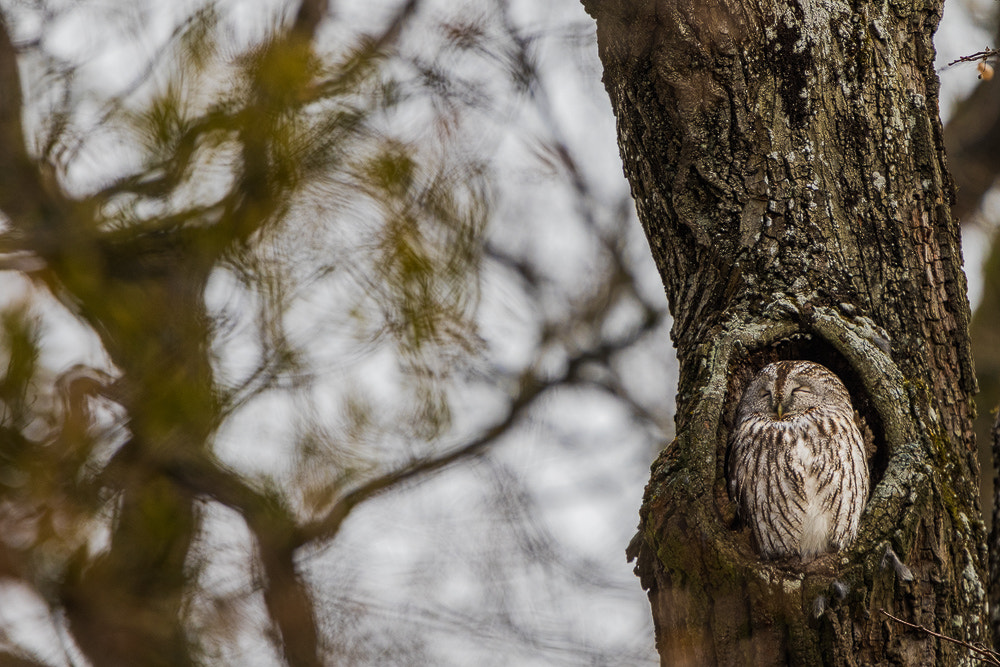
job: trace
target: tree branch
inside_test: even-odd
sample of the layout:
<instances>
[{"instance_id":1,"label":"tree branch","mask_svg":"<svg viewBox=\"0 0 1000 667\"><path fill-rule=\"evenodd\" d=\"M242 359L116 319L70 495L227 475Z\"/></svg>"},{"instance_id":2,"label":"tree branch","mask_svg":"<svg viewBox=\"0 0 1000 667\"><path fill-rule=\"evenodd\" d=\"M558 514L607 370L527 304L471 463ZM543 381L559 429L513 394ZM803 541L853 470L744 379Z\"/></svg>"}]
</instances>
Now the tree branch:
<instances>
[{"instance_id":1,"label":"tree branch","mask_svg":"<svg viewBox=\"0 0 1000 667\"><path fill-rule=\"evenodd\" d=\"M326 516L303 527L299 534L299 546L320 539L329 539L336 535L345 519L356 506L368 499L400 484L426 474L436 472L460 460L478 455L505 433L524 413L540 395L556 384L552 382L541 382L529 375L522 382L522 390L510 407L505 417L477 438L440 456L420 459L404 467L368 481L340 498Z\"/></svg>"},{"instance_id":2,"label":"tree branch","mask_svg":"<svg viewBox=\"0 0 1000 667\"><path fill-rule=\"evenodd\" d=\"M358 79L369 61L378 56L391 44L398 39L403 27L419 6L421 0L408 0L400 8L384 30L378 36L371 39L358 50L333 78L316 86L314 93L307 101L313 101L341 93L354 81Z\"/></svg>"},{"instance_id":3,"label":"tree branch","mask_svg":"<svg viewBox=\"0 0 1000 667\"><path fill-rule=\"evenodd\" d=\"M28 155L21 117L23 110L22 88L18 70L17 51L10 37L4 17L0 13L0 91L4 91L0 98L0 210L4 211L13 222L24 223L31 220L31 226L36 226L44 221L44 209L50 193L46 193L36 164Z\"/></svg>"},{"instance_id":4,"label":"tree branch","mask_svg":"<svg viewBox=\"0 0 1000 667\"><path fill-rule=\"evenodd\" d=\"M217 462L205 457L196 461L175 462L164 467L164 473L190 493L210 498L240 513L255 539L259 559L266 579L263 583L265 603L270 617L281 637L284 655L291 667L317 667L322 666L314 608L306 586L296 570L294 559L297 547L302 543L294 516L277 497L259 492L248 485L236 475L225 470Z\"/></svg>"},{"instance_id":5,"label":"tree branch","mask_svg":"<svg viewBox=\"0 0 1000 667\"><path fill-rule=\"evenodd\" d=\"M593 362L607 362L611 355L633 344L641 335L655 326L656 318L648 318L635 331L614 341L604 341L593 347L579 352L568 361L565 372L559 377L547 380L540 380L529 371L521 379L521 390L511 405L505 417L477 438L440 456L417 460L407 466L370 480L343 496L323 518L303 527L299 533L300 545L319 539L328 539L336 535L346 517L358 504L399 484L442 469L460 460L481 454L489 446L510 429L543 393L566 382L577 379L581 369L585 364Z\"/></svg>"},{"instance_id":6,"label":"tree branch","mask_svg":"<svg viewBox=\"0 0 1000 667\"><path fill-rule=\"evenodd\" d=\"M302 0L291 29L292 32L310 40L314 38L317 29L327 12L329 0Z\"/></svg>"},{"instance_id":7,"label":"tree branch","mask_svg":"<svg viewBox=\"0 0 1000 667\"><path fill-rule=\"evenodd\" d=\"M267 580L263 593L268 612L281 635L284 655L290 667L321 667L323 663L319 651L318 633L313 604L306 586L296 571L294 560L294 550L282 536L265 535L257 535L261 561ZM278 537L274 544L269 544L268 539Z\"/></svg>"},{"instance_id":8,"label":"tree branch","mask_svg":"<svg viewBox=\"0 0 1000 667\"><path fill-rule=\"evenodd\" d=\"M47 663L42 662L6 651L0 651L0 663L7 667L46 667Z\"/></svg>"},{"instance_id":9,"label":"tree branch","mask_svg":"<svg viewBox=\"0 0 1000 667\"><path fill-rule=\"evenodd\" d=\"M976 654L976 658L992 665L996 665L1000 666L1000 654L990 649L981 646L977 646L964 641L947 636L929 629L924 626L911 623L894 616L883 609L879 609L880 613L892 620L907 627L918 630L935 637L961 646Z\"/></svg>"}]
</instances>

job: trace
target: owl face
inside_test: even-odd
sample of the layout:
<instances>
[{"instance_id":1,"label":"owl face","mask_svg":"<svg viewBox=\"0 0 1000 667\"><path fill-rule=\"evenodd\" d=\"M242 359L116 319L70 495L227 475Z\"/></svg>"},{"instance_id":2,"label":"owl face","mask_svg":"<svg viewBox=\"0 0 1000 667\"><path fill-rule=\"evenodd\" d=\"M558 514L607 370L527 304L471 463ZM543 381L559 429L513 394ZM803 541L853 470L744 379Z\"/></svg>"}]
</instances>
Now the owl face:
<instances>
[{"instance_id":1,"label":"owl face","mask_svg":"<svg viewBox=\"0 0 1000 667\"><path fill-rule=\"evenodd\" d=\"M745 390L737 411L737 423L751 415L766 416L777 422L796 418L828 401L832 395L849 400L846 390L837 377L825 369L820 373L816 372L817 365L788 361L771 363L759 372Z\"/></svg>"}]
</instances>

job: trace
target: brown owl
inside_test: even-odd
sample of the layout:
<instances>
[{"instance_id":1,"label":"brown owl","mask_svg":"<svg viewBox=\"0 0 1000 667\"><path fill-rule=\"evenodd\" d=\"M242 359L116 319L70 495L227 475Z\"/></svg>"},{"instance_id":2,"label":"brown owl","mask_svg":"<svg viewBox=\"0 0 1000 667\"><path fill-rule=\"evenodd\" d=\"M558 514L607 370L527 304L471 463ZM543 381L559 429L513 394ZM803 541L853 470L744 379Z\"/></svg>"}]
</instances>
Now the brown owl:
<instances>
[{"instance_id":1,"label":"brown owl","mask_svg":"<svg viewBox=\"0 0 1000 667\"><path fill-rule=\"evenodd\" d=\"M757 549L763 558L780 558L797 554L804 562L822 553L843 549L854 540L868 495L870 481L865 446L847 390L838 377L822 365L806 361L780 361L764 367L748 385L740 401L729 443L728 481L731 495L738 504L740 516L750 526Z\"/></svg>"}]
</instances>

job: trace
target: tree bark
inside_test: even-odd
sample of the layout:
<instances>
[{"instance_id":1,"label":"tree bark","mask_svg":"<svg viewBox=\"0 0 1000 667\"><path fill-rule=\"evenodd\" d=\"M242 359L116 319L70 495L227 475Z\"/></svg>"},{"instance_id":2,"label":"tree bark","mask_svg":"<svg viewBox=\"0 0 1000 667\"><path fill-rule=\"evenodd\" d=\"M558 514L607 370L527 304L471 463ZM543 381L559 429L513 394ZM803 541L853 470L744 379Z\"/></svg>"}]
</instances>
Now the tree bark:
<instances>
[{"instance_id":1,"label":"tree bark","mask_svg":"<svg viewBox=\"0 0 1000 667\"><path fill-rule=\"evenodd\" d=\"M680 367L675 439L655 462L641 510L640 530L629 551L650 598L662 664L956 664L969 658L968 649L901 626L880 610L965 642L987 641L985 533L978 506L978 465L971 423L975 388L968 333L969 312L957 225L950 212L952 187L945 163L931 38L940 16L940 3L742 0L583 0L596 22L605 83L615 112L623 165L670 303ZM842 376L868 432L873 485L855 544L808 566L759 560L726 492L726 442L736 404L749 377L764 364L778 358L804 358L822 363Z\"/></svg>"},{"instance_id":2,"label":"tree bark","mask_svg":"<svg viewBox=\"0 0 1000 667\"><path fill-rule=\"evenodd\" d=\"M979 450L980 464L984 471L981 477L981 502L985 520L990 530L992 591L999 588L996 544L1000 544L1000 524L997 520L1000 504L995 502L996 490L992 431L994 420L993 413L1000 399L1000 236L994 230L991 245L981 268L982 288L979 304L974 311L970 327L979 391L976 400L979 410L974 422ZM993 186L1000 171L1000 86L996 80L981 80L975 90L954 109L944 131L945 141L951 174L955 183L956 197L951 214L964 225L975 219L985 196ZM946 75L957 77L971 77L976 70L973 63L960 63ZM992 617L994 645L1000 638L1000 615ZM995 608L1000 607L1000 598L992 597L990 603ZM1000 29L994 32L994 44L1000 43ZM977 50L971 47L966 56Z\"/></svg>"}]
</instances>

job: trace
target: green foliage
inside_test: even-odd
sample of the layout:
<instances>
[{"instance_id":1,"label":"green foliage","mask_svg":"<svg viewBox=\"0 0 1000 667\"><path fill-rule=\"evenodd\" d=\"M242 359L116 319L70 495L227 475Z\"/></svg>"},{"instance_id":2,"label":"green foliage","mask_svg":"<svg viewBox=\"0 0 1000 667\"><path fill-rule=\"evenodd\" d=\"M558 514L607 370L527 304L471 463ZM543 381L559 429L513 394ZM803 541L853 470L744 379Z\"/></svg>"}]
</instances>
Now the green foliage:
<instances>
[{"instance_id":1,"label":"green foliage","mask_svg":"<svg viewBox=\"0 0 1000 667\"><path fill-rule=\"evenodd\" d=\"M93 418L90 401L87 396L89 376L78 377L72 368L57 379L53 391L47 369L40 365L41 328L38 315L25 305L17 305L0 312L0 355L7 360L0 384L0 543L0 575L30 581L44 592L50 592L69 564L73 554L94 537L96 515L101 505L99 488L94 485L89 466L97 442L92 434Z\"/></svg>"},{"instance_id":2,"label":"green foliage","mask_svg":"<svg viewBox=\"0 0 1000 667\"><path fill-rule=\"evenodd\" d=\"M6 357L6 367L0 380L0 399L3 409L0 426L17 430L23 429L31 423L32 417L29 394L38 363L39 351L38 345L39 333L37 319L32 316L24 305L17 306L0 313L0 345Z\"/></svg>"},{"instance_id":3,"label":"green foliage","mask_svg":"<svg viewBox=\"0 0 1000 667\"><path fill-rule=\"evenodd\" d=\"M489 215L488 170L479 164L444 157L435 137L402 140L384 132L394 112L408 113L414 96L400 97L400 81L384 72L385 54L366 38L339 57L320 56L298 33L274 33L236 57L217 41L223 37L217 14L207 10L189 20L178 33L154 80L165 77L148 98L122 104L120 114L109 119L110 128L120 120L143 148L142 171L121 177L105 191L110 205L105 226L140 234L145 230L196 229L207 266L227 266L261 306L261 348L272 351L269 374L297 374L303 366L284 322L298 295L343 279L354 282L352 300L362 339L387 338L395 342L404 371L415 382L418 410L435 424L425 432L434 433L447 422L439 393L431 387L456 348L467 354L478 346L473 317L477 304L482 232ZM348 268L330 261L345 235L359 240Z\"/></svg>"},{"instance_id":4,"label":"green foliage","mask_svg":"<svg viewBox=\"0 0 1000 667\"><path fill-rule=\"evenodd\" d=\"M472 110L496 114L493 81L461 78L470 58L495 65L504 89L522 91L534 75L529 58L477 18L436 25L446 60L427 54L422 34L416 56L402 48L418 3L406 1L378 34L357 35L309 2L249 34L219 5L211 3L182 22L130 82L111 95L77 64L44 59L45 73L24 88L52 86L22 111L44 138L36 161L33 155L17 197L3 196L13 180L0 178L0 202L18 201L0 241L38 261L25 277L57 299L101 347L77 367L48 369L39 353L41 327L33 309L12 310L2 320L7 373L0 379L0 572L38 589L88 660L96 665L242 664L224 649L271 642L288 664L318 665L335 650L316 638L338 612L301 570L305 552L319 551L336 536L351 509L373 496L477 455L521 420L542 392L563 382L587 384L580 369L602 364L645 332L645 324L619 344L600 344L612 298L569 304L581 321L543 326L542 343L575 359L552 380L542 362L495 370L479 332L480 286L487 258L538 289L543 271L486 249L486 227L493 213L494 173ZM225 591L212 576L212 545L242 530L240 575L247 580ZM492 426L454 418L463 388L492 385L500 414ZM529 501L516 480L505 480L496 490ZM0 43L0 71L36 73L5 57ZM116 25L102 26L102 39L128 40ZM211 531L219 512L226 513L226 531ZM544 550L531 547L528 559L542 559Z\"/></svg>"},{"instance_id":5,"label":"green foliage","mask_svg":"<svg viewBox=\"0 0 1000 667\"><path fill-rule=\"evenodd\" d=\"M381 473L400 454L381 444L389 434L428 444L447 427L452 416L444 383L454 359L478 349L475 324L483 231L488 217L488 168L450 154L440 135L420 133L398 136L391 128L393 115L412 113L425 93L388 67L395 28L332 53L318 51L308 26L272 27L261 39L234 41L223 17L211 4L183 22L131 86L106 102L98 130L126 149L125 159L98 165L115 174L81 199L47 185L24 195L53 198L32 202L43 214L12 220L28 249L46 261L45 283L100 338L113 366L104 371L80 366L55 375L39 365L39 323L26 306L0 316L5 369L0 382L0 572L31 580L66 612L83 651L95 661L184 664L188 650L180 645L198 529L194 498L215 498L241 513L258 541L271 615L287 651L315 651L309 598L294 572L293 552L303 543L296 517L319 518L347 489ZM214 459L213 434L281 395L296 426L278 431L269 446L292 448L291 476L265 475L250 484ZM310 407L325 388L315 340L334 339L352 356L389 352L395 359L401 394L389 414L347 367L341 414L327 415ZM77 133L76 98L88 82L54 66L48 81L65 86L64 105L49 114L45 154L53 173L68 174L89 138ZM210 281L221 274L235 279L228 296L233 308L211 309L204 300ZM211 641L198 636L191 649L210 651ZM120 645L103 644L100 635L121 637Z\"/></svg>"}]
</instances>

